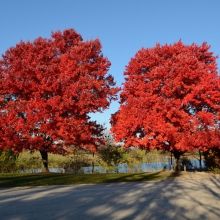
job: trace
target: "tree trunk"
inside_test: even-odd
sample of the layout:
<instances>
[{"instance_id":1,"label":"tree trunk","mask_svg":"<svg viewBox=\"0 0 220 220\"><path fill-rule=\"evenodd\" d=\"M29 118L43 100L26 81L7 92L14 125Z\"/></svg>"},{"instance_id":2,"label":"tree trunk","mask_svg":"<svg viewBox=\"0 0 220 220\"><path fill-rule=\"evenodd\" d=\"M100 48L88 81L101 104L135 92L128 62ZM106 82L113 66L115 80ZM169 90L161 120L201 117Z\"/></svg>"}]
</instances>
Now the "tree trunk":
<instances>
[{"instance_id":1,"label":"tree trunk","mask_svg":"<svg viewBox=\"0 0 220 220\"><path fill-rule=\"evenodd\" d=\"M176 172L180 171L180 164L179 157L175 157L174 171L178 171Z\"/></svg>"},{"instance_id":2,"label":"tree trunk","mask_svg":"<svg viewBox=\"0 0 220 220\"><path fill-rule=\"evenodd\" d=\"M172 156L172 152L171 152L170 165L170 169L173 170L173 163Z\"/></svg>"},{"instance_id":3,"label":"tree trunk","mask_svg":"<svg viewBox=\"0 0 220 220\"><path fill-rule=\"evenodd\" d=\"M202 155L200 149L199 152L200 160L199 158L200 171L202 170Z\"/></svg>"},{"instance_id":4,"label":"tree trunk","mask_svg":"<svg viewBox=\"0 0 220 220\"><path fill-rule=\"evenodd\" d=\"M175 159L174 170L175 171L177 172L180 171L180 157L183 153L178 151L174 151L172 152L173 154Z\"/></svg>"},{"instance_id":5,"label":"tree trunk","mask_svg":"<svg viewBox=\"0 0 220 220\"><path fill-rule=\"evenodd\" d=\"M93 155L92 168L92 173L94 173L94 152L92 153Z\"/></svg>"},{"instance_id":6,"label":"tree trunk","mask_svg":"<svg viewBox=\"0 0 220 220\"><path fill-rule=\"evenodd\" d=\"M48 163L48 152L46 151L41 151L40 149L40 153L42 158L42 167L41 172L49 172Z\"/></svg>"},{"instance_id":7,"label":"tree trunk","mask_svg":"<svg viewBox=\"0 0 220 220\"><path fill-rule=\"evenodd\" d=\"M186 164L184 162L183 167L184 167L184 171L186 171Z\"/></svg>"}]
</instances>

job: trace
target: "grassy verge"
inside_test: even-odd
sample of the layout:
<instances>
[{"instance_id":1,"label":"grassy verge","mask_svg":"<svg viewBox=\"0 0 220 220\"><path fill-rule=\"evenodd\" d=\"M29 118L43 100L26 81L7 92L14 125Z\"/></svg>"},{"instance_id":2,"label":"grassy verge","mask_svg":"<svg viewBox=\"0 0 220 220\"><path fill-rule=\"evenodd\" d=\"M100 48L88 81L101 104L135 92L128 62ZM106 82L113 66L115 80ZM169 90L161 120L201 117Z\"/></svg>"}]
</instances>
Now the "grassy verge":
<instances>
[{"instance_id":1,"label":"grassy verge","mask_svg":"<svg viewBox=\"0 0 220 220\"><path fill-rule=\"evenodd\" d=\"M0 187L10 187L33 186L38 186L59 185L82 184L86 184L109 183L127 182L148 181L155 181L165 179L171 176L169 173L157 172L150 173L129 173L107 174L70 174L48 173L25 174L0 174Z\"/></svg>"}]
</instances>

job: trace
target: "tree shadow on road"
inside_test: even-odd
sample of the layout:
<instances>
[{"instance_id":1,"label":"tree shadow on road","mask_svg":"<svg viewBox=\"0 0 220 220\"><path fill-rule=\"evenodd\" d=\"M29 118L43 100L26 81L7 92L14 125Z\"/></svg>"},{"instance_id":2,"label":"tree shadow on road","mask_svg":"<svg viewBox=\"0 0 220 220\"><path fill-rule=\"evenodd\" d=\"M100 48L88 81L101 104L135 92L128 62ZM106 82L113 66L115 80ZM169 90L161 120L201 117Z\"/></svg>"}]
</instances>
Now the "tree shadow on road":
<instances>
[{"instance_id":1,"label":"tree shadow on road","mask_svg":"<svg viewBox=\"0 0 220 220\"><path fill-rule=\"evenodd\" d=\"M186 173L178 173L170 172L170 178L162 181L146 182L114 183L83 185L39 187L35 187L13 191L8 189L1 190L0 199L0 210L1 220L11 219L15 218L24 220L29 219L85 219L92 219L96 220L103 219L176 219L210 219L214 220L220 219L220 176L202 174ZM154 173L150 175L162 175L162 173ZM124 178L130 178L128 173ZM145 178L143 173L143 180Z\"/></svg>"}]
</instances>

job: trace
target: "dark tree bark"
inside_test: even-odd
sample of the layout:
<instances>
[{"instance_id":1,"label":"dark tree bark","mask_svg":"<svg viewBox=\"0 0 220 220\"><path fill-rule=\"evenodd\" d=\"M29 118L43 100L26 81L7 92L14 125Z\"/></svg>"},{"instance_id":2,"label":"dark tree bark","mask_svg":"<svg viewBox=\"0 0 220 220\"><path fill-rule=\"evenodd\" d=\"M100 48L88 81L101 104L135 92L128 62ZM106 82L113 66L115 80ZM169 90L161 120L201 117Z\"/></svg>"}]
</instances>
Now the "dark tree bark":
<instances>
[{"instance_id":1,"label":"dark tree bark","mask_svg":"<svg viewBox=\"0 0 220 220\"><path fill-rule=\"evenodd\" d=\"M171 152L170 165L170 169L173 170L173 163L172 156L172 152Z\"/></svg>"},{"instance_id":2,"label":"dark tree bark","mask_svg":"<svg viewBox=\"0 0 220 220\"><path fill-rule=\"evenodd\" d=\"M202 154L200 149L199 151L199 160L200 170L202 170Z\"/></svg>"},{"instance_id":3,"label":"dark tree bark","mask_svg":"<svg viewBox=\"0 0 220 220\"><path fill-rule=\"evenodd\" d=\"M41 172L49 172L48 163L48 152L46 151L41 151L40 149L40 153L42 158L42 167Z\"/></svg>"},{"instance_id":4,"label":"dark tree bark","mask_svg":"<svg viewBox=\"0 0 220 220\"><path fill-rule=\"evenodd\" d=\"M92 173L94 173L94 169L95 171L94 166L94 152L92 153L93 155L92 168Z\"/></svg>"},{"instance_id":5,"label":"dark tree bark","mask_svg":"<svg viewBox=\"0 0 220 220\"><path fill-rule=\"evenodd\" d=\"M184 153L177 151L172 151L173 154L175 159L174 170L175 171L177 172L180 171L180 156Z\"/></svg>"}]
</instances>

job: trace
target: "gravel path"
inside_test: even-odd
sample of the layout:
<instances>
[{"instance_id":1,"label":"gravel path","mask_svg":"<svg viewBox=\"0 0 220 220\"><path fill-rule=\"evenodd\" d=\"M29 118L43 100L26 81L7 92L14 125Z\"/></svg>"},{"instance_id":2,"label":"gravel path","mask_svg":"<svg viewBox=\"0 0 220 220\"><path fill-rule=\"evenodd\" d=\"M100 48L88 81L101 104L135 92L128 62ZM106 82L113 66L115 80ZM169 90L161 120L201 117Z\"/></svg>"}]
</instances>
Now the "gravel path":
<instances>
[{"instance_id":1,"label":"gravel path","mask_svg":"<svg viewBox=\"0 0 220 220\"><path fill-rule=\"evenodd\" d=\"M210 220L220 220L220 175L209 174L201 172L196 173L182 172L181 176L165 180L153 182L124 183L110 184L103 184L56 186L32 187L19 187L4 189L0 189L0 220L7 220L62 220L69 219L83 220L87 219L92 220L110 220L115 219L127 220L134 219L138 220L143 219L158 220L171 219L180 220L184 219L197 220L205 219Z\"/></svg>"}]
</instances>

